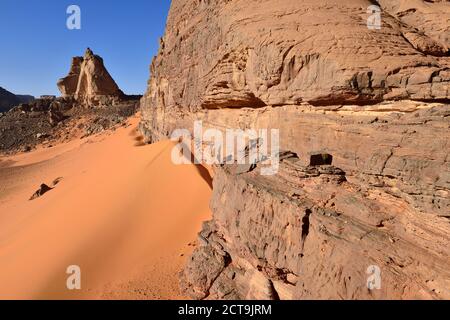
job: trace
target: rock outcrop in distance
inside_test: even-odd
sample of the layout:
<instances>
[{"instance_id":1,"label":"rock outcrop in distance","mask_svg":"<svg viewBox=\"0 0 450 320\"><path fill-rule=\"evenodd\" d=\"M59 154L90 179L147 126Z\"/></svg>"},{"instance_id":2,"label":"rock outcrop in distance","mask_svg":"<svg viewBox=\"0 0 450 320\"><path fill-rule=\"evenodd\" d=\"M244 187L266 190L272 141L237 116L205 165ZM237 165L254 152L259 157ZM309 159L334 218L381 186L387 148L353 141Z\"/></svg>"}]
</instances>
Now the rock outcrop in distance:
<instances>
[{"instance_id":1,"label":"rock outcrop in distance","mask_svg":"<svg viewBox=\"0 0 450 320\"><path fill-rule=\"evenodd\" d=\"M0 114L0 153L10 154L20 152L28 152L40 144L48 146L73 139L92 135L110 129L114 129L125 123L126 119L134 114L139 107L140 95L125 95L118 87L104 66L102 58L96 55L88 48L84 57L77 57L73 58L69 75L57 82L62 95L61 97L47 95L26 103L18 103L7 112Z\"/></svg>"},{"instance_id":2,"label":"rock outcrop in distance","mask_svg":"<svg viewBox=\"0 0 450 320\"><path fill-rule=\"evenodd\" d=\"M12 108L22 103L26 103L30 102L34 100L34 97L30 95L16 95L12 93L1 87L0 88L0 113L9 111Z\"/></svg>"},{"instance_id":3,"label":"rock outcrop in distance","mask_svg":"<svg viewBox=\"0 0 450 320\"><path fill-rule=\"evenodd\" d=\"M281 149L287 151L277 174L269 177L260 176L257 169L236 173L231 165L215 166L212 203L213 219L205 223L198 239L199 244L181 275L181 286L184 292L197 299L302 299L307 298L366 299L450 298L450 163L448 142L450 137L450 5L449 1L291 0L265 0L203 1L173 0L158 55L153 59L148 89L141 102L142 114L141 130L150 142L166 138L177 128L193 130L194 120L202 120L204 128L279 129ZM366 25L374 4L380 7L381 29L371 29ZM374 270L381 271L381 287L368 289ZM332 164L316 162L321 155L327 155Z\"/></svg>"},{"instance_id":4,"label":"rock outcrop in distance","mask_svg":"<svg viewBox=\"0 0 450 320\"><path fill-rule=\"evenodd\" d=\"M100 56L94 54L89 47L85 53L84 57L73 57L71 67L68 75L58 81L57 85L63 97L67 98L69 97L74 99L79 103L86 106L92 106L107 105L126 98L124 94L119 88L109 73L104 65L103 60Z\"/></svg>"}]
</instances>

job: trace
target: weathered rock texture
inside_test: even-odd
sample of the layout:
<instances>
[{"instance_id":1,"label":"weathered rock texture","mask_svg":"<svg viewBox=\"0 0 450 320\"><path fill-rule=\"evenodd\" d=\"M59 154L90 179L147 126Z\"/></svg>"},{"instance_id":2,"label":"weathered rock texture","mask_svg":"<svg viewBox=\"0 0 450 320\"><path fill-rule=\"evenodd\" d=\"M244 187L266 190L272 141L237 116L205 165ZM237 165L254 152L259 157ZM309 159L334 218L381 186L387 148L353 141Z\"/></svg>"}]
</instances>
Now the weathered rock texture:
<instances>
[{"instance_id":1,"label":"weathered rock texture","mask_svg":"<svg viewBox=\"0 0 450 320\"><path fill-rule=\"evenodd\" d=\"M274 176L263 176L256 170L238 175L233 174L227 167L216 170L211 207L214 213L213 220L205 224L199 236L199 244L182 275L182 287L191 297L217 299L363 299L450 298L450 281L449 256L450 226L447 219L429 214L419 214L401 198L389 192L389 188L378 188L368 185L359 185L347 181L343 171L333 166L302 166L294 156L282 160L279 173ZM381 290L368 290L366 283L369 276L366 271L373 264L381 269Z\"/></svg>"},{"instance_id":2,"label":"weathered rock texture","mask_svg":"<svg viewBox=\"0 0 450 320\"><path fill-rule=\"evenodd\" d=\"M172 5L167 24L167 31L162 41L160 52L153 62L147 104L153 105L154 119L174 108L180 107L194 111L207 108L240 107L260 107L266 105L294 105L305 101L313 104L374 103L388 99L445 100L449 99L450 64L448 59L450 2L433 3L418 2L427 9L427 20L433 18L433 22L421 24L422 29L430 25L430 37L413 27L425 18L419 13L401 16L405 22L389 11L382 11L382 26L380 30L371 30L367 28L368 8L374 2L366 0L341 1L335 0L278 0L192 1L174 0ZM417 48L434 41L446 57L429 56ZM405 24L411 20L412 26Z\"/></svg>"},{"instance_id":3,"label":"weathered rock texture","mask_svg":"<svg viewBox=\"0 0 450 320\"><path fill-rule=\"evenodd\" d=\"M100 56L96 55L88 48L84 57L73 57L71 67L68 75L58 81L58 88L64 97L72 97L80 103L86 105L102 105L110 103L113 101L121 99L124 95L104 66L103 60Z\"/></svg>"},{"instance_id":4,"label":"weathered rock texture","mask_svg":"<svg viewBox=\"0 0 450 320\"><path fill-rule=\"evenodd\" d=\"M229 167L216 168L212 201L213 219L205 225L200 235L200 244L182 274L182 288L196 298L388 298L449 298L450 278L450 164L448 143L450 136L450 54L450 1L291 0L267 0L199 1L173 0L164 37L158 55L152 62L148 90L142 101L142 130L150 142L165 138L176 128L192 129L195 120L202 120L205 128L279 129L281 149L295 152L299 158L284 159L279 174L265 178L253 171L236 175ZM379 266L382 273L382 289L369 291L366 285L366 269L373 264ZM375 3L381 7L381 30L367 28L368 8ZM309 166L315 155L331 155L333 166Z\"/></svg>"},{"instance_id":5,"label":"weathered rock texture","mask_svg":"<svg viewBox=\"0 0 450 320\"><path fill-rule=\"evenodd\" d=\"M425 53L440 56L448 56L450 45L450 13L448 0L431 0L427 1L417 0L379 0L378 2L392 15L402 23L403 33L406 39L417 49Z\"/></svg>"}]
</instances>

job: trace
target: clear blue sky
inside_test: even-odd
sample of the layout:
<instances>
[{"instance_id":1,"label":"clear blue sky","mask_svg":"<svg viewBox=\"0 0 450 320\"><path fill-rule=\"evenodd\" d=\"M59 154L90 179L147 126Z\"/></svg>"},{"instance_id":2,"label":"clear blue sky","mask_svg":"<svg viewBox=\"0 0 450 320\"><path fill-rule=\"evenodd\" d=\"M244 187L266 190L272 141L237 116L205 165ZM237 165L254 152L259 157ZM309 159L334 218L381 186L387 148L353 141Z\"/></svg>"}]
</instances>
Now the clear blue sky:
<instances>
[{"instance_id":1,"label":"clear blue sky","mask_svg":"<svg viewBox=\"0 0 450 320\"><path fill-rule=\"evenodd\" d=\"M170 0L0 0L0 86L16 94L30 94L36 96L47 94L60 95L56 85L57 80L68 73L72 56L83 55L86 47L90 47L95 53L103 57L106 67L123 91L129 94L139 94L144 92L149 75L149 67L152 58L157 52L159 45L159 39L164 33L166 19L170 5ZM69 16L66 12L67 7L73 3L81 8L81 30L67 30L66 21Z\"/></svg>"}]
</instances>

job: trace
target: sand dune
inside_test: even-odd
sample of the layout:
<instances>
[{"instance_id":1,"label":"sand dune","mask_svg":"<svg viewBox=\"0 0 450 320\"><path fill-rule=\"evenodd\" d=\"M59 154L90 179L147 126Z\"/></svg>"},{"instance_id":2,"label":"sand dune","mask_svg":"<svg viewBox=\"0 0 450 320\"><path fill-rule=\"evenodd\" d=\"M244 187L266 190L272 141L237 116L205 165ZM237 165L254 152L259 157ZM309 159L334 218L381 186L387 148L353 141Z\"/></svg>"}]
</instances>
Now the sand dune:
<instances>
[{"instance_id":1,"label":"sand dune","mask_svg":"<svg viewBox=\"0 0 450 320\"><path fill-rule=\"evenodd\" d=\"M41 149L34 152L1 159L0 164L0 298L47 299L100 299L104 298L147 299L166 299L183 298L179 295L177 274L189 252L203 221L210 217L208 203L211 191L206 170L201 167L192 165L174 166L170 159L172 142L168 141L141 147L136 133L137 117L125 128L120 128L115 132L58 146L51 149ZM69 265L78 265L81 269L82 290L68 290L66 286L66 270ZM55 188L36 200L28 201L30 197L42 183L51 184L54 178L63 178Z\"/></svg>"}]
</instances>

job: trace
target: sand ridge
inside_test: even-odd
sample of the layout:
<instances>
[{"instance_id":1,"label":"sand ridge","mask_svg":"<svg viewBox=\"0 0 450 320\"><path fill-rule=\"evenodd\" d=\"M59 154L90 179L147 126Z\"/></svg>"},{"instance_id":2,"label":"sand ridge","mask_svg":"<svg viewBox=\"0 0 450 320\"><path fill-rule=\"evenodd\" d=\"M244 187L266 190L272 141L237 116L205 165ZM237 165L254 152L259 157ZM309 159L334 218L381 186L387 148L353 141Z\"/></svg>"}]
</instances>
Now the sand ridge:
<instances>
[{"instance_id":1,"label":"sand ridge","mask_svg":"<svg viewBox=\"0 0 450 320\"><path fill-rule=\"evenodd\" d=\"M168 141L142 146L136 130L138 119L133 117L128 127L122 127L111 133L71 142L52 148L3 158L0 165L0 298L41 299L171 299L182 298L179 292L177 275L190 251L203 221L210 217L208 204L211 191L210 184L203 168L192 165L175 166L170 159L173 143ZM78 265L81 269L82 289L71 291L66 289L66 270L69 265ZM50 183L58 177L63 177L55 188L36 200L28 200L41 183Z\"/></svg>"}]
</instances>

